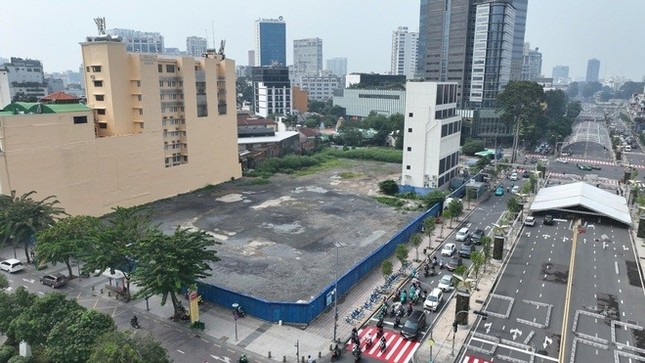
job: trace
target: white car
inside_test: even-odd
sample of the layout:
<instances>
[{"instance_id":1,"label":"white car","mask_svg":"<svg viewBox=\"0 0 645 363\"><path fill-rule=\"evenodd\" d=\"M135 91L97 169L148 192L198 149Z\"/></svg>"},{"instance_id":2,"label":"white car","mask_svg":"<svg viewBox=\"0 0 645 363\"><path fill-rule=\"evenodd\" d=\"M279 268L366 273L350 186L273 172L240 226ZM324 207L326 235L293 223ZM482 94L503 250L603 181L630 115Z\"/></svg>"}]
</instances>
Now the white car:
<instances>
[{"instance_id":1,"label":"white car","mask_svg":"<svg viewBox=\"0 0 645 363\"><path fill-rule=\"evenodd\" d=\"M453 277L454 276L452 274L444 275L439 282L438 287L440 289L445 292L446 292L450 291L454 286Z\"/></svg>"},{"instance_id":2,"label":"white car","mask_svg":"<svg viewBox=\"0 0 645 363\"><path fill-rule=\"evenodd\" d=\"M512 194L518 194L520 190L520 186L518 185L515 186L514 185L511 191Z\"/></svg>"},{"instance_id":3,"label":"white car","mask_svg":"<svg viewBox=\"0 0 645 363\"><path fill-rule=\"evenodd\" d=\"M461 228L456 234L455 239L458 241L465 241L470 235L468 228Z\"/></svg>"},{"instance_id":4,"label":"white car","mask_svg":"<svg viewBox=\"0 0 645 363\"><path fill-rule=\"evenodd\" d=\"M510 176L509 179L512 181L517 181L519 177L518 173L517 172L513 172Z\"/></svg>"},{"instance_id":5,"label":"white car","mask_svg":"<svg viewBox=\"0 0 645 363\"><path fill-rule=\"evenodd\" d=\"M536 220L534 216L529 216L525 219L524 224L524 225L529 226L534 226L535 224L535 220Z\"/></svg>"},{"instance_id":6,"label":"white car","mask_svg":"<svg viewBox=\"0 0 645 363\"><path fill-rule=\"evenodd\" d=\"M452 256L456 251L456 247L454 243L446 243L441 251L441 255L446 256Z\"/></svg>"},{"instance_id":7,"label":"white car","mask_svg":"<svg viewBox=\"0 0 645 363\"><path fill-rule=\"evenodd\" d=\"M0 270L3 270L12 273L23 270L24 268L22 262L16 259L9 259L0 262Z\"/></svg>"},{"instance_id":8,"label":"white car","mask_svg":"<svg viewBox=\"0 0 645 363\"><path fill-rule=\"evenodd\" d=\"M434 288L426 298L424 302L424 309L428 309L434 312L436 312L438 308L443 301L443 290L440 288Z\"/></svg>"}]
</instances>

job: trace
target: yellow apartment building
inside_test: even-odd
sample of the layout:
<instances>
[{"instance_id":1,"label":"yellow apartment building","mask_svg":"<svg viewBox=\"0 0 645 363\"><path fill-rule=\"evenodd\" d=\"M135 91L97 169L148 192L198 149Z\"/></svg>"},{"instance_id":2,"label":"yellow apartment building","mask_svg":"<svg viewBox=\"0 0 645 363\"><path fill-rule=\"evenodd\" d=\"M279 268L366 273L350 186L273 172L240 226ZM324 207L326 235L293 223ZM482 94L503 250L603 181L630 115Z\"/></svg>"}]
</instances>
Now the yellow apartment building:
<instances>
[{"instance_id":1,"label":"yellow apartment building","mask_svg":"<svg viewBox=\"0 0 645 363\"><path fill-rule=\"evenodd\" d=\"M16 189L18 195L35 189L38 199L54 194L68 213L100 216L117 206L126 207L143 204L200 188L210 184L218 184L241 176L237 142L237 120L235 106L235 62L214 51L209 51L201 57L169 57L155 54L127 53L125 46L117 37L98 36L81 43L88 105L10 105L0 112L0 193L7 194Z\"/></svg>"}]
</instances>

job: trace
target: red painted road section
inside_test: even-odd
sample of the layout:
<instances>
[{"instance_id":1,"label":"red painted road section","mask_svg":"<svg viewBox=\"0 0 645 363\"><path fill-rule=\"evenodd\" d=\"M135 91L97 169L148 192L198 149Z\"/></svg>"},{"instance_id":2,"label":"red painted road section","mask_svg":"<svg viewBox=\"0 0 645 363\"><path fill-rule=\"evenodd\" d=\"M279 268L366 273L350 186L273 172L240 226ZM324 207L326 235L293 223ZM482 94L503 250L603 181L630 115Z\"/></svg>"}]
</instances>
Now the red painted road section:
<instances>
[{"instance_id":1,"label":"red painted road section","mask_svg":"<svg viewBox=\"0 0 645 363\"><path fill-rule=\"evenodd\" d=\"M360 346L364 356L373 358L392 363L405 363L409 362L420 343L419 341L412 341L404 339L401 335L393 331L388 330L384 330L384 335L386 339L386 350L383 352L380 351L380 338L376 338L377 328L369 326L359 330ZM366 337L369 332L372 336L373 344L367 348ZM350 342L347 346L347 350L352 351L355 345Z\"/></svg>"},{"instance_id":2,"label":"red painted road section","mask_svg":"<svg viewBox=\"0 0 645 363\"><path fill-rule=\"evenodd\" d=\"M491 362L482 358L466 355L462 361L459 363L491 363Z\"/></svg>"}]
</instances>

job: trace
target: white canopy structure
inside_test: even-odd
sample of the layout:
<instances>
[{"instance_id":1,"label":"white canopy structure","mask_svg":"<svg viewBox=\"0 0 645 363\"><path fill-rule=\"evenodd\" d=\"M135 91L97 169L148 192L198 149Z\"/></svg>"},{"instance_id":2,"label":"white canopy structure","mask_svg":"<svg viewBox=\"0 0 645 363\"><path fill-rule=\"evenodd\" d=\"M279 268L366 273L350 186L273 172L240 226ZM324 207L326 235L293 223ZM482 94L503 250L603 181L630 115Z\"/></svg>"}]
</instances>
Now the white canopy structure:
<instances>
[{"instance_id":1,"label":"white canopy structure","mask_svg":"<svg viewBox=\"0 0 645 363\"><path fill-rule=\"evenodd\" d=\"M605 216L625 224L632 225L632 220L627 205L626 198L606 191L583 182L574 183L544 188L542 188L537 194L530 208L531 212L542 212L552 210L556 210L580 214L599 215Z\"/></svg>"}]
</instances>

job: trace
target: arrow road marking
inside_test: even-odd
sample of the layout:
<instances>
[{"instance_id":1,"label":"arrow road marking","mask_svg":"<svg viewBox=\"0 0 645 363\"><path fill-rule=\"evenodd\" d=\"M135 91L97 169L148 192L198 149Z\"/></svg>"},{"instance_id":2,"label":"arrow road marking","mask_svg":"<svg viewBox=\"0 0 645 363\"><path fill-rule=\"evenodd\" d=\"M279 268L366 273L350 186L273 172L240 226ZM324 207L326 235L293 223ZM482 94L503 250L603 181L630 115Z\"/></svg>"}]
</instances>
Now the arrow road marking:
<instances>
[{"instance_id":1,"label":"arrow road marking","mask_svg":"<svg viewBox=\"0 0 645 363\"><path fill-rule=\"evenodd\" d=\"M32 284L35 283L35 279L27 279L23 278L22 280L25 282L28 282Z\"/></svg>"},{"instance_id":2,"label":"arrow road marking","mask_svg":"<svg viewBox=\"0 0 645 363\"><path fill-rule=\"evenodd\" d=\"M530 237L531 233L532 232L527 232L526 235L528 237Z\"/></svg>"},{"instance_id":3,"label":"arrow road marking","mask_svg":"<svg viewBox=\"0 0 645 363\"><path fill-rule=\"evenodd\" d=\"M511 329L510 332L513 336L513 340L515 341L518 335L521 336L522 336L522 331L517 328L513 329Z\"/></svg>"},{"instance_id":4,"label":"arrow road marking","mask_svg":"<svg viewBox=\"0 0 645 363\"><path fill-rule=\"evenodd\" d=\"M542 235L544 239L546 239L550 238L550 235L546 234L544 234Z\"/></svg>"},{"instance_id":5,"label":"arrow road marking","mask_svg":"<svg viewBox=\"0 0 645 363\"><path fill-rule=\"evenodd\" d=\"M220 357L221 356L211 355L213 354L209 355L216 360L218 360L226 363L230 363L230 358L226 356Z\"/></svg>"},{"instance_id":6,"label":"arrow road marking","mask_svg":"<svg viewBox=\"0 0 645 363\"><path fill-rule=\"evenodd\" d=\"M492 326L492 322L488 322L490 323L485 323L484 326L486 329L486 334L489 334L490 331Z\"/></svg>"},{"instance_id":7,"label":"arrow road marking","mask_svg":"<svg viewBox=\"0 0 645 363\"><path fill-rule=\"evenodd\" d=\"M547 336L545 336L545 339L543 345L543 347L545 350L547 346L553 343L553 340Z\"/></svg>"}]
</instances>

